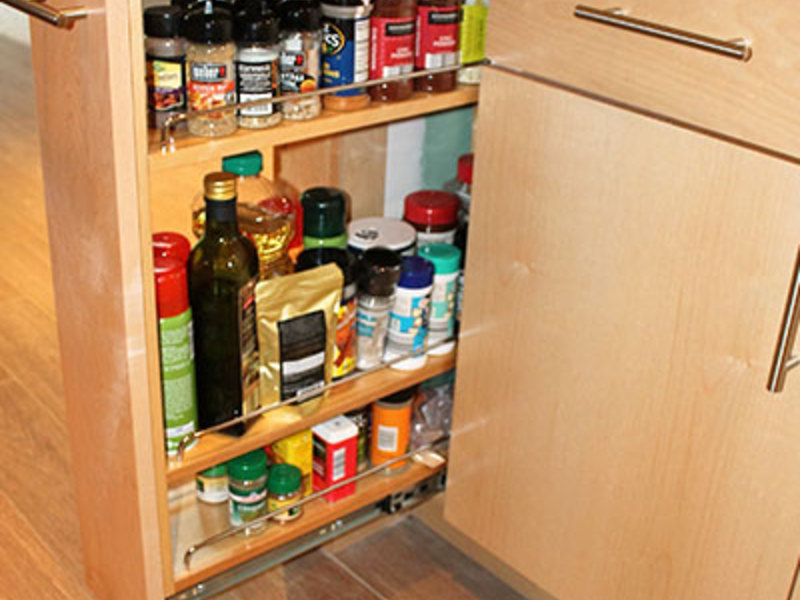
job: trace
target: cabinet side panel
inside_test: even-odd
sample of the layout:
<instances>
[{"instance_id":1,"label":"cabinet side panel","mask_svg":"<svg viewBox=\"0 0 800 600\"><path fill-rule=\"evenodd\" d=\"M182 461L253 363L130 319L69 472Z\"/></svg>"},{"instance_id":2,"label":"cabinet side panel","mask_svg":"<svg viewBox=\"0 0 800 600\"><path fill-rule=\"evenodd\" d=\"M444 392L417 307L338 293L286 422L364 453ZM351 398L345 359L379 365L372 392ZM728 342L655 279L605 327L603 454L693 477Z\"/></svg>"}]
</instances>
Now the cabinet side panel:
<instances>
[{"instance_id":1,"label":"cabinet side panel","mask_svg":"<svg viewBox=\"0 0 800 600\"><path fill-rule=\"evenodd\" d=\"M163 452L161 448L153 290L145 275L151 272L146 211L144 123L140 111L144 84L140 42L139 3L87 2L92 14L67 32L33 22L32 39L48 225L73 468L88 582L100 599L162 598L171 584L164 579L169 568L162 561L164 538L168 540Z\"/></svg>"},{"instance_id":2,"label":"cabinet side panel","mask_svg":"<svg viewBox=\"0 0 800 600\"><path fill-rule=\"evenodd\" d=\"M514 76L487 69L481 92L462 337L459 349L454 434L445 513L451 523L560 600L682 600L786 598L800 547L800 484L795 466L800 450L800 377L790 380L782 397L766 393L765 386L800 237L800 173L795 165Z\"/></svg>"}]
</instances>

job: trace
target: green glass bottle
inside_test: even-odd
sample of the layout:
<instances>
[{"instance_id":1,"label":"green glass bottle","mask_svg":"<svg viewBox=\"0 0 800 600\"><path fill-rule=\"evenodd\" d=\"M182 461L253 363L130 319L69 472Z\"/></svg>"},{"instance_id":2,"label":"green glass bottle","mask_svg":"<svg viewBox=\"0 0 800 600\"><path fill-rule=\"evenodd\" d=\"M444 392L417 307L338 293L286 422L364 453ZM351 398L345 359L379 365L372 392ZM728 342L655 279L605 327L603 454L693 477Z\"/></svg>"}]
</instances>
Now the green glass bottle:
<instances>
[{"instance_id":1,"label":"green glass bottle","mask_svg":"<svg viewBox=\"0 0 800 600\"><path fill-rule=\"evenodd\" d=\"M190 302L194 319L194 337L199 423L201 430L245 414L258 407L258 354L254 289L258 276L258 259L256 250L251 241L240 233L237 221L236 198L236 175L224 172L216 172L205 176L204 187L206 221L205 234L191 252L188 271ZM241 435L245 428L241 424L227 429L227 433Z\"/></svg>"}]
</instances>

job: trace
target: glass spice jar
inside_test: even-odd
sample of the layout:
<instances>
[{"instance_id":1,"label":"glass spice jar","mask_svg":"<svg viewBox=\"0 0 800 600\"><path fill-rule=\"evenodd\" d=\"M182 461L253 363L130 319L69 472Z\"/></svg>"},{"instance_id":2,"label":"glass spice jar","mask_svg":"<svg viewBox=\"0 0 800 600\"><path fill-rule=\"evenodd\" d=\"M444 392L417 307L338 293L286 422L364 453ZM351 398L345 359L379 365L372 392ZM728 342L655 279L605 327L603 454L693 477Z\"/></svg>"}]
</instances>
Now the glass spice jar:
<instances>
[{"instance_id":1,"label":"glass spice jar","mask_svg":"<svg viewBox=\"0 0 800 600\"><path fill-rule=\"evenodd\" d=\"M370 79L378 79L411 73L414 69L414 61L417 6L416 0L376 0L370 24ZM387 102L405 100L413 95L414 83L410 78L395 82L379 84L370 88L370 95L373 100Z\"/></svg>"},{"instance_id":2,"label":"glass spice jar","mask_svg":"<svg viewBox=\"0 0 800 600\"><path fill-rule=\"evenodd\" d=\"M188 106L190 113L188 119L188 131L194 135L209 137L216 137L232 134L237 128L235 111L231 110L215 112L194 116L191 111L201 111L228 106L235 102L234 66L233 61L236 49L232 39L232 20L229 11L215 7L210 0L201 8L195 8L186 15L183 30L188 43L186 49Z\"/></svg>"},{"instance_id":3,"label":"glass spice jar","mask_svg":"<svg viewBox=\"0 0 800 600\"><path fill-rule=\"evenodd\" d=\"M229 483L229 520L231 525L237 527L251 522L267 514L267 457L264 451L259 449L240 456L227 463L227 467ZM256 527L264 526L260 522Z\"/></svg>"},{"instance_id":4,"label":"glass spice jar","mask_svg":"<svg viewBox=\"0 0 800 600\"><path fill-rule=\"evenodd\" d=\"M459 0L419 0L417 10L417 23L416 56L415 66L417 70L431 69L456 66L459 60ZM427 92L445 92L455 89L457 77L456 71L423 76L415 80L416 90Z\"/></svg>"},{"instance_id":5,"label":"glass spice jar","mask_svg":"<svg viewBox=\"0 0 800 600\"><path fill-rule=\"evenodd\" d=\"M179 35L180 22L184 13L178 6L152 6L144 11L145 47L147 66L148 110L148 123L151 128L160 128L167 119L184 111L186 105L185 88L185 42Z\"/></svg>"},{"instance_id":6,"label":"glass spice jar","mask_svg":"<svg viewBox=\"0 0 800 600\"><path fill-rule=\"evenodd\" d=\"M302 472L297 466L284 463L274 464L270 471L268 481L268 512L270 513L300 500L303 494L302 485ZM272 517L272 520L282 524L295 520L302 515L303 507L298 505Z\"/></svg>"},{"instance_id":7,"label":"glass spice jar","mask_svg":"<svg viewBox=\"0 0 800 600\"><path fill-rule=\"evenodd\" d=\"M321 71L321 47L322 43L321 16L319 5L311 0L286 0L279 5L281 33L280 78L281 83L280 88L282 95L310 92L318 88ZM318 116L321 111L321 99L316 96L305 99L282 103L284 118L294 120L306 120Z\"/></svg>"}]
</instances>

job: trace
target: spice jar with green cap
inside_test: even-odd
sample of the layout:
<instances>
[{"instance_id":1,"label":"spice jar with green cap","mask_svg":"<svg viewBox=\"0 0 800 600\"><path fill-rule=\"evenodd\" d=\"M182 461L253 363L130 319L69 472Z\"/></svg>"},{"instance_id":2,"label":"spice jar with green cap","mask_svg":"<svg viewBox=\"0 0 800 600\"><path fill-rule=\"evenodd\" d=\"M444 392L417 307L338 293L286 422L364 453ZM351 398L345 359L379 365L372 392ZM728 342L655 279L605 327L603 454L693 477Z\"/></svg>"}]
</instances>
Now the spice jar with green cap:
<instances>
[{"instance_id":1,"label":"spice jar with green cap","mask_svg":"<svg viewBox=\"0 0 800 600\"><path fill-rule=\"evenodd\" d=\"M461 261L461 250L449 244L433 243L419 249L419 256L430 260L434 266L434 276L430 308L428 345L433 345L454 335L455 325L455 312L456 300ZM443 355L452 352L455 346L454 341L429 350L428 355Z\"/></svg>"},{"instance_id":2,"label":"spice jar with green cap","mask_svg":"<svg viewBox=\"0 0 800 600\"><path fill-rule=\"evenodd\" d=\"M259 449L240 456L228 462L227 467L229 482L229 519L232 526L241 526L267 514L267 478L268 468L267 457L264 451Z\"/></svg>"},{"instance_id":3,"label":"spice jar with green cap","mask_svg":"<svg viewBox=\"0 0 800 600\"><path fill-rule=\"evenodd\" d=\"M228 483L227 468L225 464L220 464L205 470L197 474L196 479L196 488L198 499L206 503L213 504L225 503L228 499Z\"/></svg>"},{"instance_id":4,"label":"spice jar with green cap","mask_svg":"<svg viewBox=\"0 0 800 600\"><path fill-rule=\"evenodd\" d=\"M300 500L302 496L302 474L300 469L294 465L281 463L273 466L270 470L268 482L268 512L272 512ZM302 506L296 506L271 518L279 523L286 523L299 518L302 514Z\"/></svg>"},{"instance_id":5,"label":"spice jar with green cap","mask_svg":"<svg viewBox=\"0 0 800 600\"><path fill-rule=\"evenodd\" d=\"M317 187L306 190L301 197L301 201L303 212L303 241L305 248L330 247L346 249L348 240L346 228L347 200L344 192L340 189L329 187Z\"/></svg>"}]
</instances>

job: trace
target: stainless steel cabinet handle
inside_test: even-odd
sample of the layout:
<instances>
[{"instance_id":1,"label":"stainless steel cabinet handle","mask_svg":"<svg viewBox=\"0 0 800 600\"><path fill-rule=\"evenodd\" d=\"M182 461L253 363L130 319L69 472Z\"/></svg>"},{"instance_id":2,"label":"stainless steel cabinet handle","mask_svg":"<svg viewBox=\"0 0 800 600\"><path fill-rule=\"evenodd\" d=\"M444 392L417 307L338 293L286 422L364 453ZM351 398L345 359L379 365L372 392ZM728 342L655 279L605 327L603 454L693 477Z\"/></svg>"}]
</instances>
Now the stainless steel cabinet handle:
<instances>
[{"instance_id":1,"label":"stainless steel cabinet handle","mask_svg":"<svg viewBox=\"0 0 800 600\"><path fill-rule=\"evenodd\" d=\"M574 10L574 16L580 18L642 34L671 41L699 49L719 54L743 61L747 61L753 56L749 41L743 38L728 40L722 40L627 16L622 9L617 8L605 9L599 9L583 5L577 5Z\"/></svg>"},{"instance_id":2,"label":"stainless steel cabinet handle","mask_svg":"<svg viewBox=\"0 0 800 600\"><path fill-rule=\"evenodd\" d=\"M792 355L797 330L800 319L800 247L798 252L794 267L793 277L787 298L780 332L775 351L767 385L768 391L778 393L783 390L787 372L791 369L800 364L800 358Z\"/></svg>"},{"instance_id":3,"label":"stainless steel cabinet handle","mask_svg":"<svg viewBox=\"0 0 800 600\"><path fill-rule=\"evenodd\" d=\"M82 7L77 7L62 9L57 9L52 7L41 1L29 0L0 0L0 2L18 10L30 16L41 20L51 25L61 28L71 28L74 22L79 19L84 18L88 15L88 10Z\"/></svg>"}]
</instances>

